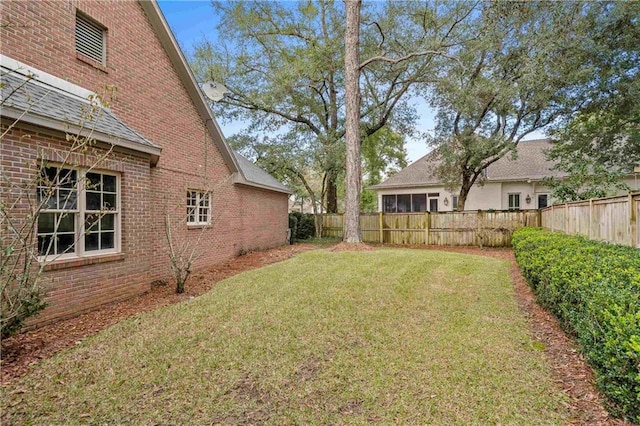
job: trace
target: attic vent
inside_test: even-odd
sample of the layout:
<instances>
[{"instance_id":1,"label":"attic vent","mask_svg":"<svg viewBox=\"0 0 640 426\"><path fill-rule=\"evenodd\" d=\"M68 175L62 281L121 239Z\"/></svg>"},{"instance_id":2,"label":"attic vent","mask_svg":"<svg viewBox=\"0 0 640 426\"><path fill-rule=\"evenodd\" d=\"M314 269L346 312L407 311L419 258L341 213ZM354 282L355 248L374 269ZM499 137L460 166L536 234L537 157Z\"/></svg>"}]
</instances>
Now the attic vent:
<instances>
[{"instance_id":1,"label":"attic vent","mask_svg":"<svg viewBox=\"0 0 640 426\"><path fill-rule=\"evenodd\" d=\"M106 43L106 38L105 36L106 30L102 27L81 14L76 14L76 52L81 54L103 65L105 64L106 51L105 47Z\"/></svg>"}]
</instances>

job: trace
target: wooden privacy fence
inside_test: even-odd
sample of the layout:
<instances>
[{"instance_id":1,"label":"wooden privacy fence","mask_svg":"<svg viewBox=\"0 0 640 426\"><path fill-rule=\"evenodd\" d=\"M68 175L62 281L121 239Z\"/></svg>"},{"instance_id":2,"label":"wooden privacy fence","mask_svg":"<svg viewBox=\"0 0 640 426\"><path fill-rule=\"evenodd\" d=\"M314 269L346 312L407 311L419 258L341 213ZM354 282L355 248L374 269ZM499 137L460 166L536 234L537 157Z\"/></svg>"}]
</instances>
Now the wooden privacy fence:
<instances>
[{"instance_id":1,"label":"wooden privacy fence","mask_svg":"<svg viewBox=\"0 0 640 426\"><path fill-rule=\"evenodd\" d=\"M360 215L360 228L363 241L398 244L462 245L472 245L498 247L510 246L512 231L523 226L540 226L539 212L535 210L528 211L474 211L452 212L398 213L365 213ZM323 237L342 238L343 228L343 214L323 214Z\"/></svg>"},{"instance_id":2,"label":"wooden privacy fence","mask_svg":"<svg viewBox=\"0 0 640 426\"><path fill-rule=\"evenodd\" d=\"M637 221L640 214L640 193L634 193L622 196L588 200L555 205L546 208L541 211L541 226L548 230L561 232L574 235L581 235L590 239L604 241L617 244L640 248L640 229L637 225Z\"/></svg>"}]
</instances>

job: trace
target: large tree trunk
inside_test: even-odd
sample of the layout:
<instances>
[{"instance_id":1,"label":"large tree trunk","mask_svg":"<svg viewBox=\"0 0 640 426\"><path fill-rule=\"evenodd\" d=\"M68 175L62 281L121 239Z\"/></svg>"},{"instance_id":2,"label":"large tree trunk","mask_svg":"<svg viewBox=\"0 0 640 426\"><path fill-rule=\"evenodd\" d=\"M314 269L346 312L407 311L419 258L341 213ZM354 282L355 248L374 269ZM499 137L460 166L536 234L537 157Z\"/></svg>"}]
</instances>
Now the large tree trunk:
<instances>
[{"instance_id":1,"label":"large tree trunk","mask_svg":"<svg viewBox=\"0 0 640 426\"><path fill-rule=\"evenodd\" d=\"M464 211L468 195L477 177L475 174L463 173L462 182L458 200L458 204L457 211Z\"/></svg>"},{"instance_id":2,"label":"large tree trunk","mask_svg":"<svg viewBox=\"0 0 640 426\"><path fill-rule=\"evenodd\" d=\"M337 192L337 177L338 173L333 168L327 172L327 184L326 197L327 213L338 213Z\"/></svg>"},{"instance_id":3,"label":"large tree trunk","mask_svg":"<svg viewBox=\"0 0 640 426\"><path fill-rule=\"evenodd\" d=\"M346 116L345 129L346 151L346 198L343 241L349 243L360 243L361 239L359 227L360 215L361 172L360 109L360 94L359 79L360 75L359 38L361 0L346 0L345 59L345 74Z\"/></svg>"}]
</instances>

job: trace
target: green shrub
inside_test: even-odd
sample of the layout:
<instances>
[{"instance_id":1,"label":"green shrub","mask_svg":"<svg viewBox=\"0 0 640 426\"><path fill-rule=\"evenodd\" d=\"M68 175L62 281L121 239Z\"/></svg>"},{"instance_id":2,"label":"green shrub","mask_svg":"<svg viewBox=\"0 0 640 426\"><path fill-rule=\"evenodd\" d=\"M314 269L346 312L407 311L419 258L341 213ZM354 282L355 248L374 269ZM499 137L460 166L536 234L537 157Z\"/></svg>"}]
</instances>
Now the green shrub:
<instances>
[{"instance_id":1,"label":"green shrub","mask_svg":"<svg viewBox=\"0 0 640 426\"><path fill-rule=\"evenodd\" d=\"M289 214L290 226L291 228L291 219L292 217L296 219L296 226L295 233L292 228L292 235L294 240L305 240L314 236L315 232L314 217L312 214L308 214L297 212L293 212Z\"/></svg>"},{"instance_id":2,"label":"green shrub","mask_svg":"<svg viewBox=\"0 0 640 426\"><path fill-rule=\"evenodd\" d=\"M297 232L298 219L297 217L290 213L288 218L290 233L290 244L293 244L295 240L296 230Z\"/></svg>"},{"instance_id":3,"label":"green shrub","mask_svg":"<svg viewBox=\"0 0 640 426\"><path fill-rule=\"evenodd\" d=\"M596 372L599 388L609 399L609 410L615 415L622 416L640 424L640 250L632 248L591 241L578 237L531 228L523 228L514 232L512 242L518 264L525 278L534 291L540 303L556 315L564 329L575 335L589 362Z\"/></svg>"}]
</instances>

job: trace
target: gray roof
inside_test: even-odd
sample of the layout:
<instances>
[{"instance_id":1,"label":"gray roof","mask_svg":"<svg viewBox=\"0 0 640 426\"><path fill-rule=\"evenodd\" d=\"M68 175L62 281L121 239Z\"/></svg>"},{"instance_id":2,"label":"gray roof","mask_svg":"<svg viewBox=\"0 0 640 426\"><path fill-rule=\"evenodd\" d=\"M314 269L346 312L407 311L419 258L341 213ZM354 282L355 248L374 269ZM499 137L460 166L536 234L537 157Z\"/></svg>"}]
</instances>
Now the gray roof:
<instances>
[{"instance_id":1,"label":"gray roof","mask_svg":"<svg viewBox=\"0 0 640 426\"><path fill-rule=\"evenodd\" d=\"M78 96L38 80L36 76L29 77L3 67L1 96L3 109L10 108L29 112L23 117L26 122L39 118L47 119L77 127L84 121L84 129L91 131L97 140L101 140L101 134L109 136L115 140L121 139L131 142L127 147L134 148L139 147L144 153L161 149L136 132L113 114L109 109L99 108L98 113L94 115L92 120L88 120L90 104L88 99L83 99Z\"/></svg>"},{"instance_id":2,"label":"gray roof","mask_svg":"<svg viewBox=\"0 0 640 426\"><path fill-rule=\"evenodd\" d=\"M538 139L540 140L522 141L517 146L517 158L515 159L509 154L498 160L487 168L487 181L493 182L508 181L539 180L549 176L561 177L565 174L552 169L554 163L546 159L546 152L551 146L550 139ZM381 183L370 188L376 189L441 185L442 181L434 174L439 162L434 152L432 151Z\"/></svg>"},{"instance_id":3,"label":"gray roof","mask_svg":"<svg viewBox=\"0 0 640 426\"><path fill-rule=\"evenodd\" d=\"M238 153L234 151L235 158L246 181L249 183L268 189L290 194L292 191L275 178L257 166L252 162Z\"/></svg>"}]
</instances>

